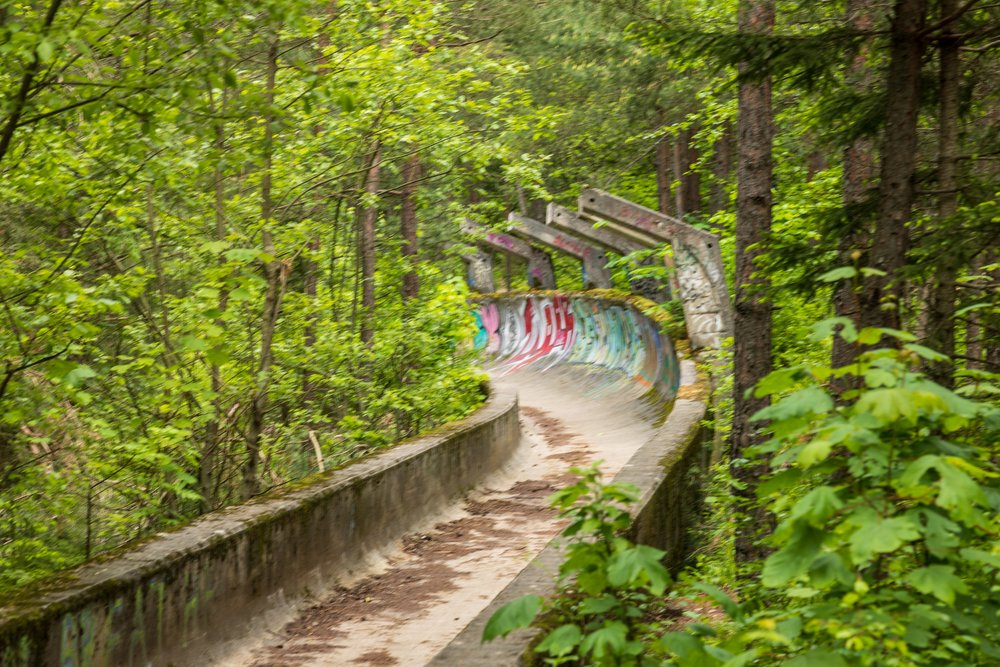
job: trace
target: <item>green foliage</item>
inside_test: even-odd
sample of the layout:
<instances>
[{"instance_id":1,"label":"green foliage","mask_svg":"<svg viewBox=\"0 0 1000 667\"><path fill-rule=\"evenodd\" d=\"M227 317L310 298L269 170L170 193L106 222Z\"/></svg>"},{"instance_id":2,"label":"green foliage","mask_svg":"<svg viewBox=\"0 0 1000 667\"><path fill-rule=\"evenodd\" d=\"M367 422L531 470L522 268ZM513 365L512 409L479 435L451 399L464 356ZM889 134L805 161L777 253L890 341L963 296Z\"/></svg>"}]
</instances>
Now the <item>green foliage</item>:
<instances>
[{"instance_id":1,"label":"green foliage","mask_svg":"<svg viewBox=\"0 0 1000 667\"><path fill-rule=\"evenodd\" d=\"M506 172L510 189L537 178L539 160L516 141L545 127L516 81L522 68L516 60L488 56L480 45L443 46L467 41L458 10L433 1L330 4L279 0L207 3L184 0L175 4L57 3L47 26L44 7L0 1L0 136L10 140L0 152L0 588L8 589L248 496L328 468L468 413L483 399L468 340L471 320L456 260L444 256L466 207L464 183ZM373 342L362 344L357 220L367 206L378 207ZM414 187L422 251L415 261L400 261L399 199L405 161L418 153L425 174ZM372 196L357 185L376 142L381 150L381 188ZM399 296L404 273L412 270L420 279L420 295L407 301ZM265 314L276 285L266 266L283 275L273 327ZM267 66L271 44L277 44L275 85L268 85Z\"/></svg>"},{"instance_id":2,"label":"green foliage","mask_svg":"<svg viewBox=\"0 0 1000 667\"><path fill-rule=\"evenodd\" d=\"M757 414L773 436L756 453L769 458L774 471L757 489L762 503L779 521L769 541L774 551L762 564L759 589L747 589L747 598L738 606L720 599L732 623L717 640L671 633L662 640L678 665L730 664L746 655L765 664L814 665L988 665L1000 658L998 613L1000 557L997 546L1000 535L1000 476L995 459L1000 412L995 405L971 400L934 383L913 367L922 358L937 358L936 353L908 343L901 349L875 349L860 353L855 364L839 369L805 365L776 371L763 380L756 391L776 400ZM843 332L849 341L876 341L886 334L903 341L911 337L901 332L862 329ZM834 400L825 384L836 377L857 377L859 385ZM830 331L829 322L817 326L818 331Z\"/></svg>"},{"instance_id":3,"label":"green foliage","mask_svg":"<svg viewBox=\"0 0 1000 667\"><path fill-rule=\"evenodd\" d=\"M645 627L643 610L651 600L664 594L670 577L661 562L665 552L643 545L636 545L624 537L631 523L628 507L638 499L637 489L627 484L602 484L597 465L584 469L571 469L579 478L577 482L553 494L549 501L569 523L561 534L566 543L566 557L559 569L560 591L555 598L544 603L536 596L520 598L499 609L490 619L482 638L487 641L521 627L527 627L542 613L547 631L535 650L550 665L638 665L653 664L639 638Z\"/></svg>"}]
</instances>

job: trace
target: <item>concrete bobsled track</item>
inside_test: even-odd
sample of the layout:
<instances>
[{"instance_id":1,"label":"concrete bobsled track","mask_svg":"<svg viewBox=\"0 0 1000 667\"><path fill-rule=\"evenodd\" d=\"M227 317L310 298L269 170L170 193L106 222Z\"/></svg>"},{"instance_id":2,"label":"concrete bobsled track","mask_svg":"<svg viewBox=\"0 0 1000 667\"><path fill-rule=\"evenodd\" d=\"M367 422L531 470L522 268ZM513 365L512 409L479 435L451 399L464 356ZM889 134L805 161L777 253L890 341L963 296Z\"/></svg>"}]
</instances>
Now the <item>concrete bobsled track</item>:
<instances>
[{"instance_id":1,"label":"concrete bobsled track","mask_svg":"<svg viewBox=\"0 0 1000 667\"><path fill-rule=\"evenodd\" d=\"M703 454L700 422L705 412L704 389L690 360L678 358L673 344L660 326L624 300L606 296L544 294L484 297L475 306L481 327L477 341L493 378L488 403L465 421L324 476L294 492L210 515L175 533L163 535L117 559L80 568L71 578L0 610L0 665L400 665L513 665L523 650L524 635L484 647L477 641L490 611L515 595L550 589L558 552L550 543L560 528L545 498L572 479L566 469L599 460L606 476L633 482L643 491L633 538L666 549L672 567L683 559L685 526L698 492L689 473Z\"/></svg>"}]
</instances>

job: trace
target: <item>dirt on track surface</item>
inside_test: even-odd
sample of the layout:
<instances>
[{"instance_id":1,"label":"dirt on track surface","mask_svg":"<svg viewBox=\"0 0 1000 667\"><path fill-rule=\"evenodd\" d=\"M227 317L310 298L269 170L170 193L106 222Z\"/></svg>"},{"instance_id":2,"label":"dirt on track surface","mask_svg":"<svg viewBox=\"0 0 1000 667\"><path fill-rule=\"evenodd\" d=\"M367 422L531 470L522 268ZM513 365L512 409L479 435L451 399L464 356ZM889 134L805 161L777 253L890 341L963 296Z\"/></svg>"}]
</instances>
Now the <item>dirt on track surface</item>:
<instances>
[{"instance_id":1,"label":"dirt on track surface","mask_svg":"<svg viewBox=\"0 0 1000 667\"><path fill-rule=\"evenodd\" d=\"M331 666L360 665L414 667L424 665L491 601L559 531L559 522L545 500L555 491L572 480L567 468L600 459L605 472L613 475L652 432L652 417L620 384L609 388L592 378L522 372L500 382L511 382L520 390L522 443L516 458L507 468L441 516L408 536L377 566L303 609L298 617L277 634L220 664L262 667Z\"/></svg>"}]
</instances>

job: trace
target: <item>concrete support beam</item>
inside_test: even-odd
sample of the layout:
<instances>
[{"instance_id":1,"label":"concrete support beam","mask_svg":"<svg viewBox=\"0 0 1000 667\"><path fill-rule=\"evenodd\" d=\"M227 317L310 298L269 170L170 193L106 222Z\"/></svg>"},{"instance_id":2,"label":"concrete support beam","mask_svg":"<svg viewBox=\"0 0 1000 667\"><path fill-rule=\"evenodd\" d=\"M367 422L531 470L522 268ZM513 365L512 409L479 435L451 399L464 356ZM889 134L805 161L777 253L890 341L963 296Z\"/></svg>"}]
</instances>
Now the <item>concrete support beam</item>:
<instances>
[{"instance_id":1,"label":"concrete support beam","mask_svg":"<svg viewBox=\"0 0 1000 667\"><path fill-rule=\"evenodd\" d=\"M719 348L723 339L733 335L733 314L722 262L718 239L714 234L701 230L676 219L597 189L585 189L578 200L581 212L628 227L656 239L669 242L673 248L677 276L688 332L692 345L697 348Z\"/></svg>"},{"instance_id":2,"label":"concrete support beam","mask_svg":"<svg viewBox=\"0 0 1000 667\"><path fill-rule=\"evenodd\" d=\"M493 277L493 264L491 255L481 250L477 249L461 255L466 264L467 272L467 283L472 291L483 293L495 293L495 287Z\"/></svg>"},{"instance_id":3,"label":"concrete support beam","mask_svg":"<svg viewBox=\"0 0 1000 667\"><path fill-rule=\"evenodd\" d=\"M554 269L550 255L544 251L534 247L522 240L507 234L490 230L475 223L470 220L463 220L462 231L472 236L481 244L492 249L521 258L527 262L527 280L530 288L550 290L556 289Z\"/></svg>"},{"instance_id":4,"label":"concrete support beam","mask_svg":"<svg viewBox=\"0 0 1000 667\"><path fill-rule=\"evenodd\" d=\"M510 230L515 234L540 243L576 258L582 263L584 288L610 288L612 285L610 273L605 267L608 261L605 253L600 249L576 238L552 228L536 220L510 212L508 219Z\"/></svg>"},{"instance_id":5,"label":"concrete support beam","mask_svg":"<svg viewBox=\"0 0 1000 667\"><path fill-rule=\"evenodd\" d=\"M624 256L639 251L655 247L659 243L653 242L642 242L610 226L594 227L594 220L585 217L575 211L554 203L549 203L547 209L546 224L583 239ZM651 278L639 278L631 282L632 290L644 297L658 303L664 303L672 299L670 285ZM651 257L643 261L643 265L651 266L657 261Z\"/></svg>"}]
</instances>

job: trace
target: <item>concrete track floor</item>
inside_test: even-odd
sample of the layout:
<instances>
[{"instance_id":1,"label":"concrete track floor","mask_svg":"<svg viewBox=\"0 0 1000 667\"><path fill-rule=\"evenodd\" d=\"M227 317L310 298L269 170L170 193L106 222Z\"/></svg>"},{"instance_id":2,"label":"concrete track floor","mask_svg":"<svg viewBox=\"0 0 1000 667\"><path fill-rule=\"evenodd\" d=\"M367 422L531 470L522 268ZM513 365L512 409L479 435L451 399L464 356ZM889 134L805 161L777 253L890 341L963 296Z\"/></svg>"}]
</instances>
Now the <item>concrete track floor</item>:
<instances>
[{"instance_id":1,"label":"concrete track floor","mask_svg":"<svg viewBox=\"0 0 1000 667\"><path fill-rule=\"evenodd\" d=\"M401 540L391 552L379 554L347 577L329 595L313 600L279 631L266 633L255 641L241 645L216 664L262 667L322 666L384 666L419 667L426 664L502 590L558 532L560 526L545 500L553 492L570 481L568 467L601 460L604 474L610 479L652 434L657 411L642 401L640 388L599 371L558 367L545 371L523 370L493 380L514 386L520 395L522 442L512 461L465 498L458 499L446 513L433 517Z\"/></svg>"}]
</instances>

